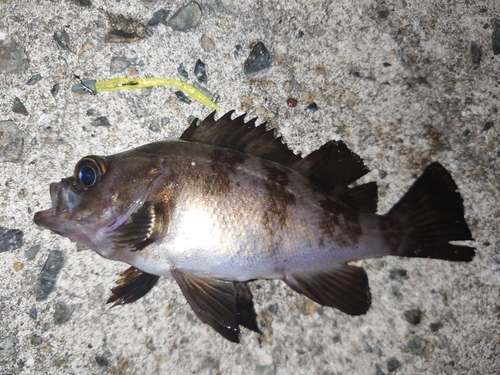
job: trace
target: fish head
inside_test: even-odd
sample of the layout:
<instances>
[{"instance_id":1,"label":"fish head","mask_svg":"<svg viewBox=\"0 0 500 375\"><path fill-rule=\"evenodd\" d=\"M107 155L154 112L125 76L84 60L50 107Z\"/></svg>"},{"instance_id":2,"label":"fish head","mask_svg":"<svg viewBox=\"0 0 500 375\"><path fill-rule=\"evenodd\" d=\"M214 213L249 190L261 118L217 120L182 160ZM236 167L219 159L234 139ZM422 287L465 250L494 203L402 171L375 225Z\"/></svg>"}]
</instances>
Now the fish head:
<instances>
[{"instance_id":1,"label":"fish head","mask_svg":"<svg viewBox=\"0 0 500 375\"><path fill-rule=\"evenodd\" d=\"M113 248L113 233L122 226L127 224L133 214L142 208L149 198L154 179L160 174L149 158L130 155L119 155L104 157L92 155L82 158L77 164L72 176L50 184L50 193L53 207L43 211L36 212L34 216L35 223L73 241L90 247L105 257L110 257L109 251Z\"/></svg>"}]
</instances>

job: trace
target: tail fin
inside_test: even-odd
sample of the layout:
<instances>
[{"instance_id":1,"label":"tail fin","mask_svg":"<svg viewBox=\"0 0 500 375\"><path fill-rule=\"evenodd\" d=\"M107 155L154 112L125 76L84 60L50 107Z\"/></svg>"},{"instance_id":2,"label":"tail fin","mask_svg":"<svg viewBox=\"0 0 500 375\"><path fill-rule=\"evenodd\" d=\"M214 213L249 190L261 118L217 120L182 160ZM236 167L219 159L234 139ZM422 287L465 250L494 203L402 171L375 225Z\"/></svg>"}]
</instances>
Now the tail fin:
<instances>
[{"instance_id":1,"label":"tail fin","mask_svg":"<svg viewBox=\"0 0 500 375\"><path fill-rule=\"evenodd\" d=\"M396 205L388 212L387 216L400 223L405 237L402 247L397 255L409 257L425 257L441 259L452 261L471 261L475 254L474 248L470 247L450 244L449 241L462 240L472 240L471 233L464 219L464 209L462 199L452 178L447 170L437 162L428 166L422 175Z\"/></svg>"}]
</instances>

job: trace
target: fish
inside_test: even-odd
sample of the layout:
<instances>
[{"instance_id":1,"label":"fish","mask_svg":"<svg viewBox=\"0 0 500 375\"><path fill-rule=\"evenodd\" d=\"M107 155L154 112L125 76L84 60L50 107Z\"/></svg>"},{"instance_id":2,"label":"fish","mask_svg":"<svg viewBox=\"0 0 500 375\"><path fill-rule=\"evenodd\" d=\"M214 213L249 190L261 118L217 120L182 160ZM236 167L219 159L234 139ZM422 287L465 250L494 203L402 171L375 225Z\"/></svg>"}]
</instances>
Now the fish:
<instances>
[{"instance_id":1,"label":"fish","mask_svg":"<svg viewBox=\"0 0 500 375\"><path fill-rule=\"evenodd\" d=\"M110 156L87 155L77 163L72 176L50 184L51 208L34 214L34 223L92 249L105 258L126 263L131 266L121 274L107 302L114 306L132 303L146 295L157 283L159 277L173 277L198 319L232 342L239 343L242 327L260 333L249 282L260 279L278 279L300 294L321 305L331 307L353 316L365 314L371 305L371 295L366 270L348 263L358 260L386 256L428 258L469 263L474 257L476 248L452 241L474 241L465 219L463 200L450 173L438 162L431 163L400 200L384 215L377 214L378 195L376 182L355 183L370 171L362 160L341 141L330 141L305 157L295 153L263 123L257 126L255 117L245 123L245 114L233 118L234 110L216 119L214 112L202 121L194 120L177 140L152 143Z\"/></svg>"}]
</instances>

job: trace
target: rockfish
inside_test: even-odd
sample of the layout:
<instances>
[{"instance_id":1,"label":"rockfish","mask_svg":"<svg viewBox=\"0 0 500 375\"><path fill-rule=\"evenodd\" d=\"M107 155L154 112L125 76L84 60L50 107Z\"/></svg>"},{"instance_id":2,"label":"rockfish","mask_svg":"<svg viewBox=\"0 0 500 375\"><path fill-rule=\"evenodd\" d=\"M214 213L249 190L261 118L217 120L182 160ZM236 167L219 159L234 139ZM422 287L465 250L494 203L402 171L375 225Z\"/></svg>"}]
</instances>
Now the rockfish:
<instances>
[{"instance_id":1,"label":"rockfish","mask_svg":"<svg viewBox=\"0 0 500 375\"><path fill-rule=\"evenodd\" d=\"M111 156L87 156L79 161L72 176L50 185L52 208L34 214L35 223L94 250L103 257L127 263L132 267L122 273L108 301L115 305L131 303L142 297L153 288L160 276L173 276L197 316L228 340L239 343L240 325L260 333L251 294L246 282L258 279L280 279L297 292L324 306L329 306L351 315L365 314L371 303L367 274L362 268L347 264L352 261L389 255L434 258L452 261L471 261L475 254L474 248L449 242L459 240L473 240L465 219L462 199L450 174L437 162L430 164L398 203L386 215L377 215L377 187L374 182L349 187L369 171L362 160L340 141L330 141L304 158L295 154L263 124L255 127L255 118L245 123L243 115L233 119L230 112L216 120L214 112L199 124L193 122L177 141L156 142Z\"/></svg>"}]
</instances>

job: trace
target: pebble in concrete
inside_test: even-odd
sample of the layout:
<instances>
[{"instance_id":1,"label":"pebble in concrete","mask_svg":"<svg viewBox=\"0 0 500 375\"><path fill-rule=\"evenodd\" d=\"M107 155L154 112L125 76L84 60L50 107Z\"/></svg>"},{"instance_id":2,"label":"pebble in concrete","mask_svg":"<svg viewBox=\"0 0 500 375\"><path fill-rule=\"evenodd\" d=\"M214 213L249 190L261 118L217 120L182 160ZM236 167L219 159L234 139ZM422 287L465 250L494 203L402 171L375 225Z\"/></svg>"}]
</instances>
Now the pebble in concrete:
<instances>
[{"instance_id":1,"label":"pebble in concrete","mask_svg":"<svg viewBox=\"0 0 500 375\"><path fill-rule=\"evenodd\" d=\"M190 3L182 7L174 13L172 17L168 20L167 25L173 28L174 30L183 31L196 26L200 24L201 20L202 12L200 7L198 3L194 2L190 2Z\"/></svg>"},{"instance_id":2,"label":"pebble in concrete","mask_svg":"<svg viewBox=\"0 0 500 375\"><path fill-rule=\"evenodd\" d=\"M265 46L262 42L258 42L253 48L250 54L244 63L244 72L248 75L256 73L269 68L271 65L271 58L269 52Z\"/></svg>"},{"instance_id":3,"label":"pebble in concrete","mask_svg":"<svg viewBox=\"0 0 500 375\"><path fill-rule=\"evenodd\" d=\"M29 60L24 50L21 46L14 42L10 42L2 45L0 45L0 74L13 73L24 73L28 69L29 65Z\"/></svg>"},{"instance_id":4,"label":"pebble in concrete","mask_svg":"<svg viewBox=\"0 0 500 375\"><path fill-rule=\"evenodd\" d=\"M52 250L49 255L38 277L37 281L35 285L35 296L37 301L45 300L54 288L57 277L59 273L62 268L64 261L64 257L62 251L56 250Z\"/></svg>"}]
</instances>

